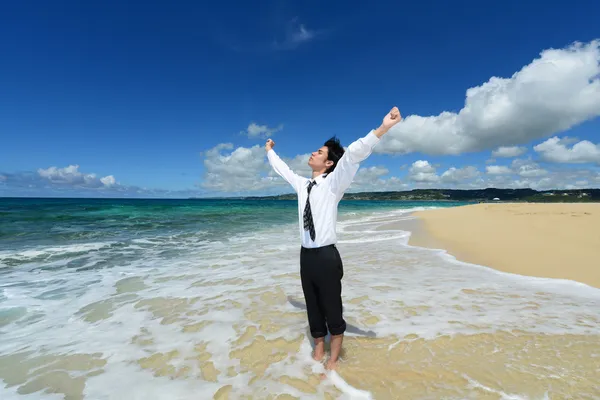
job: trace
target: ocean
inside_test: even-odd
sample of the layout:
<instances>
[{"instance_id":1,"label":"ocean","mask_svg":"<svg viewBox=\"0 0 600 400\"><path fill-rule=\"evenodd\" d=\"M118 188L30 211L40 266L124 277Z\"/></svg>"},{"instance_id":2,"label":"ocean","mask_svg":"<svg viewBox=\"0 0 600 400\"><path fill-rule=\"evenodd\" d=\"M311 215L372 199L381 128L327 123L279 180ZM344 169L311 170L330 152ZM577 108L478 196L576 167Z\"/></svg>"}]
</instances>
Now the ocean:
<instances>
[{"instance_id":1,"label":"ocean","mask_svg":"<svg viewBox=\"0 0 600 400\"><path fill-rule=\"evenodd\" d=\"M600 399L600 290L576 282L518 276L458 261L444 251L408 246L411 211L422 209L459 206L465 203L420 202L341 201L338 224L338 247L344 263L343 293L344 313L348 326L338 371L322 377L323 366L312 359L299 272L300 244L296 201L89 199L0 199L0 399L394 399Z\"/></svg>"}]
</instances>

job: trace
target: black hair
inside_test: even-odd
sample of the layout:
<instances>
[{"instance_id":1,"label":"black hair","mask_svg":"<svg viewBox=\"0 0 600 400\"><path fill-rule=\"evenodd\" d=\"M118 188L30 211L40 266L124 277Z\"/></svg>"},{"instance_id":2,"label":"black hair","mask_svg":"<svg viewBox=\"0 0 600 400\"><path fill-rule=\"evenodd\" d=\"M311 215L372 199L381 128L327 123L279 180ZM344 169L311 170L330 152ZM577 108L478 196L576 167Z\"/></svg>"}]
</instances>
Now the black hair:
<instances>
[{"instance_id":1,"label":"black hair","mask_svg":"<svg viewBox=\"0 0 600 400\"><path fill-rule=\"evenodd\" d=\"M337 163L344 153L344 149L339 140L339 139L334 136L325 142L324 144L328 149L328 153L327 160L333 161L335 163L325 171L330 174L336 168Z\"/></svg>"}]
</instances>

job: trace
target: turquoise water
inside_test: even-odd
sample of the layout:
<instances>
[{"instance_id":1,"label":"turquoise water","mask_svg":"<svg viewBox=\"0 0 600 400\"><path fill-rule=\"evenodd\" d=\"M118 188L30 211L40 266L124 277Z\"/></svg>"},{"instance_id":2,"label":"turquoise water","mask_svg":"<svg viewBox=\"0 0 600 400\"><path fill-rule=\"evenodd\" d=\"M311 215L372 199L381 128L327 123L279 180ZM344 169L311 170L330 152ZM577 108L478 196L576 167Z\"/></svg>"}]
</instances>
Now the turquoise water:
<instances>
[{"instance_id":1,"label":"turquoise water","mask_svg":"<svg viewBox=\"0 0 600 400\"><path fill-rule=\"evenodd\" d=\"M164 237L201 237L205 240L224 240L239 233L262 229L274 225L295 223L297 219L297 201L267 200L200 200L92 199L0 199L0 252L16 251L44 246L60 246L107 241L124 243L133 239ZM407 202L373 201L342 201L339 210L341 219L347 214L365 213L380 210L409 209L423 207L446 207L466 204L458 202ZM20 260L7 258L5 254L3 263L9 266L19 265Z\"/></svg>"}]
</instances>

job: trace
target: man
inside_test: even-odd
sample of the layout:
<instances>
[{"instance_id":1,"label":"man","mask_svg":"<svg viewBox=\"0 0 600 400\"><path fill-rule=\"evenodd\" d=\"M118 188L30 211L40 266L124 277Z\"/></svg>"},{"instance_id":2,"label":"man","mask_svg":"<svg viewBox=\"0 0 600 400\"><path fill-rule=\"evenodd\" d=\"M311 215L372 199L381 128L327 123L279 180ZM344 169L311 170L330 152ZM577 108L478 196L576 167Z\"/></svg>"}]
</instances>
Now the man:
<instances>
[{"instance_id":1,"label":"man","mask_svg":"<svg viewBox=\"0 0 600 400\"><path fill-rule=\"evenodd\" d=\"M273 149L275 144L271 139L267 140L265 147L269 162L273 169L291 185L298 195L298 206L300 230L302 242L300 256L300 271L302 287L306 303L310 331L315 343L313 358L319 362L324 356L324 339L328 330L331 335L331 355L326 365L327 369L335 369L341 348L346 325L342 315L341 282L343 275L343 267L341 258L336 246L336 227L338 203L352 182L361 162L371 154L373 148L390 128L401 120L399 109L395 107L384 117L381 126L349 145L346 153L337 139L332 138L310 156L308 163L312 170L312 180L295 174L278 156Z\"/></svg>"}]
</instances>

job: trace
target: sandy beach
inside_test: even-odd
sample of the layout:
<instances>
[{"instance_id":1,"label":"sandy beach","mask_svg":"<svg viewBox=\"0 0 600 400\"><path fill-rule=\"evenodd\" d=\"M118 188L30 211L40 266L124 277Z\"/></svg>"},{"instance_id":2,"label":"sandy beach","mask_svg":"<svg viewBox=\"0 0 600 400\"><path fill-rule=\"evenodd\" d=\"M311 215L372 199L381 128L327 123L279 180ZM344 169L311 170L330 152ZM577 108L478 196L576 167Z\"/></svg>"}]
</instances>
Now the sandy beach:
<instances>
[{"instance_id":1,"label":"sandy beach","mask_svg":"<svg viewBox=\"0 0 600 400\"><path fill-rule=\"evenodd\" d=\"M422 223L421 232L417 229L411 238L409 244L418 246L445 249L459 260L490 267L501 271L529 276L565 279L576 281L592 286L600 288L600 210L600 204L592 203L503 203L495 204L483 203L453 208L419 211L414 214Z\"/></svg>"}]
</instances>

